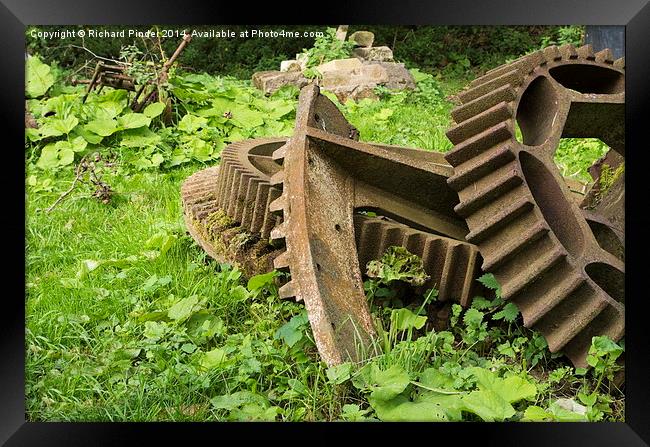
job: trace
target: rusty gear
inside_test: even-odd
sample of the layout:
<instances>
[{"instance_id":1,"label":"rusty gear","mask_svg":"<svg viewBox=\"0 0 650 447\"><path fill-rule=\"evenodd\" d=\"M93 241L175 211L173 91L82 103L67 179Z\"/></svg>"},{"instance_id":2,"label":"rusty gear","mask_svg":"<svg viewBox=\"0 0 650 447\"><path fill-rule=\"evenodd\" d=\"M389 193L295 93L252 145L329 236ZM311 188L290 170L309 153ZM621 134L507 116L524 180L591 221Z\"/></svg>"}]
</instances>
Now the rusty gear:
<instances>
[{"instance_id":1,"label":"rusty gear","mask_svg":"<svg viewBox=\"0 0 650 447\"><path fill-rule=\"evenodd\" d=\"M278 198L281 191L275 186L269 186L270 177L281 169L281 165L271 160L271 154L286 143L287 138L261 138L233 143L222 151L222 166L204 169L192 175L182 184L182 198L186 225L191 235L210 256L222 262L226 260L222 249L215 249L215 233L221 230L220 221L211 221L211 217L221 210L245 231L268 241L271 227L283 219L268 211L269 197ZM422 258L425 270L430 277L424 288L434 287L439 291L438 300L443 301L451 299L467 305L477 287L474 279L478 274L478 251L475 245L408 226L387 217L368 217L355 212L354 216L355 238L360 267L363 271L368 261L380 259L385 249L392 245L400 245ZM264 262L255 264L260 268L246 273L252 275L260 273L269 266ZM376 145L388 150L397 151L410 151L406 148ZM270 256L277 256L282 252L277 250Z\"/></svg>"},{"instance_id":2,"label":"rusty gear","mask_svg":"<svg viewBox=\"0 0 650 447\"><path fill-rule=\"evenodd\" d=\"M467 240L478 245L483 258L483 270L492 272L502 285L502 296L518 305L526 326L540 331L545 337L552 352L563 351L576 366L585 366L587 353L594 335L606 335L617 341L624 335L624 263L601 246L583 213L573 200L553 161L553 155L561 137L598 137L624 157L624 59L614 61L609 50L594 53L589 45L578 48L567 46L546 48L495 69L470 84L470 88L459 95L461 103L451 114L457 124L446 133L455 146L445 157L456 169L448 184L459 193L460 202L455 209L467 222L470 230ZM524 140L519 142L515 131L518 123Z\"/></svg>"}]
</instances>

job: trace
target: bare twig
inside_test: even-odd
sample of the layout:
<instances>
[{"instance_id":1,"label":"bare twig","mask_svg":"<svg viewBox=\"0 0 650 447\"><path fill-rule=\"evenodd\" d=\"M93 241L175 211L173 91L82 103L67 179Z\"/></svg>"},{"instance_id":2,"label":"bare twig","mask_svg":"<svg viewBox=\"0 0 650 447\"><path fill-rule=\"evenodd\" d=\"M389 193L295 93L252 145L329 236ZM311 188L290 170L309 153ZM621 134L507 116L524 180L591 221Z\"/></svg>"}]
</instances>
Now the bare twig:
<instances>
[{"instance_id":1,"label":"bare twig","mask_svg":"<svg viewBox=\"0 0 650 447\"><path fill-rule=\"evenodd\" d=\"M115 63L119 65L121 64L124 65L131 65L130 63L117 60L100 56L96 54L92 51L84 46L77 46L79 45L70 44L69 47L72 47L84 50L91 54L93 57L98 59Z\"/></svg>"},{"instance_id":2,"label":"bare twig","mask_svg":"<svg viewBox=\"0 0 650 447\"><path fill-rule=\"evenodd\" d=\"M74 179L69 189L62 193L56 201L48 208L46 210L47 213L51 212L59 203L73 191L76 185L80 179L82 174L85 169L85 163L86 155L80 161L76 169L76 174Z\"/></svg>"}]
</instances>

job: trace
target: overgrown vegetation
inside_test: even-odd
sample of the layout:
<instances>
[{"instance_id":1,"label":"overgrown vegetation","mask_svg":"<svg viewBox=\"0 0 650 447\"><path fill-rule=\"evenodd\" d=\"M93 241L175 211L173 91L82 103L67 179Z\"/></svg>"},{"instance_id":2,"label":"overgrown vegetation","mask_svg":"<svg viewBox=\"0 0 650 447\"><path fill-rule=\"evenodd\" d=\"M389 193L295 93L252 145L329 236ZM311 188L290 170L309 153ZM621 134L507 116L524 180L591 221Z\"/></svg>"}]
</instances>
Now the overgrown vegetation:
<instances>
[{"instance_id":1,"label":"overgrown vegetation","mask_svg":"<svg viewBox=\"0 0 650 447\"><path fill-rule=\"evenodd\" d=\"M381 356L327 368L318 357L303 305L278 298L274 272L244 280L236 268L210 260L185 232L179 196L181 181L206 164L218 163L221 149L230 142L253 137L291 134L298 90L287 88L265 98L246 81L178 70L171 72L168 87L173 103L171 125L162 120L164 104L157 102L138 114L129 111L127 93L106 88L82 103L83 87L64 84L70 73L35 56L28 58L27 104L39 127L26 131L27 242L26 400L28 419L35 421L273 420L282 421L332 420L623 421L623 393L613 385L623 347L605 338L594 337L587 370L576 369L549 352L543 337L522 327L516 305L503 303L497 282L488 274L479 279L493 293L475 298L469 310L452 304L448 330L434 330L428 310L439 305L435 288L418 297L413 291L426 280L420 259L401 248L390 248L380 261L369 264L365 288L378 327ZM473 72L436 76L413 69L419 87L413 93L376 90L381 100L336 103L359 131L362 140L445 151L452 147L443 133L449 126L450 99ZM566 165L587 174L581 151L566 150Z\"/></svg>"},{"instance_id":2,"label":"overgrown vegetation","mask_svg":"<svg viewBox=\"0 0 650 447\"><path fill-rule=\"evenodd\" d=\"M525 52L551 44L580 43L585 28L577 26L406 26L350 25L348 35L361 29L375 33L375 46L385 45L392 48L396 59L405 63L410 68L417 68L433 74L442 72L446 75L472 76L479 72L495 67ZM177 25L173 27L159 26L155 27L141 26L129 27L136 31L145 32L151 29L162 33L161 46L167 55L171 55L180 40L175 31L189 30L223 32L230 29L237 36L245 30L301 32L300 37L250 38L231 37L213 38L196 38L181 55L179 61L184 68L197 72L234 76L241 79L249 79L255 71L268 70L277 70L282 60L294 59L297 54L313 47L319 33L323 33L324 26L303 25L245 26L240 25L214 26ZM73 37L66 39L40 39L31 35L32 28L27 28L26 33L29 52L39 54L49 63L57 63L66 68L77 67L79 61L89 57L88 50L102 56L117 59L124 46L133 45L145 52L150 45L145 39L121 38L110 38ZM101 26L102 31L119 31L125 28L118 26ZM60 30L60 26L39 26L38 30L51 31ZM80 26L70 26L71 31L84 28Z\"/></svg>"}]
</instances>

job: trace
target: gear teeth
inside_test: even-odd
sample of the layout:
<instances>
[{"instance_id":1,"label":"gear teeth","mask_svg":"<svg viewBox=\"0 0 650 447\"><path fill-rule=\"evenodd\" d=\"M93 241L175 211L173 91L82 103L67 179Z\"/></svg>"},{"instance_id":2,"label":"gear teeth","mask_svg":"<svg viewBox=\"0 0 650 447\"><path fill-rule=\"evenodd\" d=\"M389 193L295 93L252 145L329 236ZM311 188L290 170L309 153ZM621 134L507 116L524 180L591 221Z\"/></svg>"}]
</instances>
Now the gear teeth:
<instances>
[{"instance_id":1,"label":"gear teeth","mask_svg":"<svg viewBox=\"0 0 650 447\"><path fill-rule=\"evenodd\" d=\"M587 44L578 48L576 51L578 53L578 57L582 58L583 59L592 60L592 61L596 59L596 56L593 50L593 48L591 44Z\"/></svg>"},{"instance_id":2,"label":"gear teeth","mask_svg":"<svg viewBox=\"0 0 650 447\"><path fill-rule=\"evenodd\" d=\"M486 94L455 108L451 113L453 119L459 124L480 112L484 111L500 103L513 101L516 97L514 89L508 84L495 89Z\"/></svg>"},{"instance_id":3,"label":"gear teeth","mask_svg":"<svg viewBox=\"0 0 650 447\"><path fill-rule=\"evenodd\" d=\"M425 283L424 288L436 287L438 291L438 297L440 301L452 300L457 301L466 306L470 302L475 285L475 279L479 270L480 259L476 246L423 231L414 229L402 224L385 218L370 217L354 214L355 236L360 266L363 271L370 260L379 260L387 248L394 245L401 246L422 259L424 269L431 278Z\"/></svg>"},{"instance_id":4,"label":"gear teeth","mask_svg":"<svg viewBox=\"0 0 650 447\"><path fill-rule=\"evenodd\" d=\"M275 226L283 219L278 216L267 211L270 205L270 204L279 197L280 197L281 193L278 188L273 187L270 188L266 203L264 208L265 212L264 215L264 219L261 231L261 237L267 240L270 236L270 233Z\"/></svg>"},{"instance_id":5,"label":"gear teeth","mask_svg":"<svg viewBox=\"0 0 650 447\"><path fill-rule=\"evenodd\" d=\"M492 127L457 144L452 151L445 154L445 159L454 166L457 166L467 162L487 150L512 138L514 134L512 127L509 122L500 122Z\"/></svg>"},{"instance_id":6,"label":"gear teeth","mask_svg":"<svg viewBox=\"0 0 650 447\"><path fill-rule=\"evenodd\" d=\"M564 345L562 349L565 355L578 367L588 367L586 360L593 336L607 334L611 340L620 340L625 335L624 313L619 309L613 306L610 306L601 312L577 335Z\"/></svg>"},{"instance_id":7,"label":"gear teeth","mask_svg":"<svg viewBox=\"0 0 650 447\"><path fill-rule=\"evenodd\" d=\"M491 252L490 255L485 257L482 267L484 271L492 271L502 265L502 263L548 233L549 228L542 220L530 227L520 234L514 239L503 244L497 249Z\"/></svg>"},{"instance_id":8,"label":"gear teeth","mask_svg":"<svg viewBox=\"0 0 650 447\"><path fill-rule=\"evenodd\" d=\"M270 185L273 186L280 186L284 183L285 175L283 171L278 171L277 173L273 175L270 179Z\"/></svg>"},{"instance_id":9,"label":"gear teeth","mask_svg":"<svg viewBox=\"0 0 650 447\"><path fill-rule=\"evenodd\" d=\"M555 248L548 253L537 260L521 271L521 273L508 282L502 285L502 296L504 300L510 299L515 295L519 293L530 283L536 280L552 267L566 257L566 252L560 248Z\"/></svg>"},{"instance_id":10,"label":"gear teeth","mask_svg":"<svg viewBox=\"0 0 650 447\"><path fill-rule=\"evenodd\" d=\"M277 214L282 215L284 214L284 210L287 208L288 204L287 198L285 194L282 194L280 197L273 201L269 203L269 211Z\"/></svg>"},{"instance_id":11,"label":"gear teeth","mask_svg":"<svg viewBox=\"0 0 650 447\"><path fill-rule=\"evenodd\" d=\"M476 79L470 83L470 88L486 83L495 79L512 70L517 70L524 74L530 73L535 67L541 63L544 56L540 50L535 52L521 57L516 60L502 66L490 70L484 75Z\"/></svg>"},{"instance_id":12,"label":"gear teeth","mask_svg":"<svg viewBox=\"0 0 650 447\"><path fill-rule=\"evenodd\" d=\"M455 174L448 179L449 186L458 191L463 189L487 175L493 170L501 167L509 163L516 158L509 144L503 144L492 148L486 151L482 154L466 163L460 165L455 168Z\"/></svg>"},{"instance_id":13,"label":"gear teeth","mask_svg":"<svg viewBox=\"0 0 650 447\"><path fill-rule=\"evenodd\" d=\"M286 158L286 153L288 144L284 145L273 152L272 157L273 160L279 163L283 163L285 156Z\"/></svg>"},{"instance_id":14,"label":"gear teeth","mask_svg":"<svg viewBox=\"0 0 650 447\"><path fill-rule=\"evenodd\" d=\"M254 233L253 228L253 219L256 208L260 202L258 201L260 186L263 180L259 178L252 178L249 183L249 186L247 190L245 199L246 205L242 211L241 226L247 229L252 233Z\"/></svg>"},{"instance_id":15,"label":"gear teeth","mask_svg":"<svg viewBox=\"0 0 650 447\"><path fill-rule=\"evenodd\" d=\"M578 58L578 54L575 47L570 44L566 44L559 47L559 50L562 55L562 58L566 60L576 59Z\"/></svg>"},{"instance_id":16,"label":"gear teeth","mask_svg":"<svg viewBox=\"0 0 650 447\"><path fill-rule=\"evenodd\" d=\"M234 210L232 215L234 220L238 222L242 222L244 210L247 204L246 199L254 174L249 173L245 173L240 176L240 181L235 198L235 203Z\"/></svg>"},{"instance_id":17,"label":"gear teeth","mask_svg":"<svg viewBox=\"0 0 650 447\"><path fill-rule=\"evenodd\" d=\"M614 62L614 57L612 51L608 48L605 49L600 51L596 53L595 58L596 62L609 64L613 64Z\"/></svg>"},{"instance_id":18,"label":"gear teeth","mask_svg":"<svg viewBox=\"0 0 650 447\"><path fill-rule=\"evenodd\" d=\"M514 86L518 86L524 78L518 70L513 69L513 70L508 71L490 81L464 91L458 94L458 97L463 104L473 101L499 88L507 85Z\"/></svg>"},{"instance_id":19,"label":"gear teeth","mask_svg":"<svg viewBox=\"0 0 650 447\"><path fill-rule=\"evenodd\" d=\"M273 261L274 268L278 270L288 270L290 266L290 257L288 251L284 251L276 257Z\"/></svg>"},{"instance_id":20,"label":"gear teeth","mask_svg":"<svg viewBox=\"0 0 650 447\"><path fill-rule=\"evenodd\" d=\"M583 363L593 335L608 335L620 338L623 333L624 306L616 301L592 282L573 253L569 254L538 205L531 191L517 155L522 146L514 135L515 112L528 81L557 66L582 62L610 69L625 69L624 59L614 61L610 50L595 53L590 46L575 47L564 45L549 47L492 70L470 84L470 88L457 96L463 104L451 112L456 124L446 134L455 146L444 158L454 167L454 175L447 180L450 187L458 192L460 202L455 208L456 212L466 219L470 230L466 237L466 241L478 244L483 258L483 270L493 272L502 285L502 297L519 305L526 327L533 327L544 335L553 351L563 350L575 365ZM507 95L493 105L500 93ZM514 92L515 97L510 100L509 92ZM483 110L478 104L490 107Z\"/></svg>"},{"instance_id":21,"label":"gear teeth","mask_svg":"<svg viewBox=\"0 0 650 447\"><path fill-rule=\"evenodd\" d=\"M581 293L575 293L568 299L563 301L554 308L556 311L549 314L536 323L536 329L545 334L548 346L551 352L558 352L572 339L604 310L607 306L607 301L602 299L589 287L585 287L581 289Z\"/></svg>"},{"instance_id":22,"label":"gear teeth","mask_svg":"<svg viewBox=\"0 0 650 447\"><path fill-rule=\"evenodd\" d=\"M271 231L270 236L271 240L276 241L281 241L285 240L287 232L287 225L285 221L277 226Z\"/></svg>"},{"instance_id":23,"label":"gear teeth","mask_svg":"<svg viewBox=\"0 0 650 447\"><path fill-rule=\"evenodd\" d=\"M484 185L479 188L478 183L461 190L459 194L462 199L460 203L454 207L455 212L465 218L469 216L481 208L523 183L522 178L514 162L494 172L483 181Z\"/></svg>"},{"instance_id":24,"label":"gear teeth","mask_svg":"<svg viewBox=\"0 0 650 447\"><path fill-rule=\"evenodd\" d=\"M471 230L466 237L466 241L477 244L480 243L509 224L517 218L533 209L534 204L526 195L508 205L482 222Z\"/></svg>"},{"instance_id":25,"label":"gear teeth","mask_svg":"<svg viewBox=\"0 0 650 447\"><path fill-rule=\"evenodd\" d=\"M289 281L281 287L279 288L278 292L280 298L285 299L289 299L294 298L298 301L302 301L302 298L297 295L298 291L293 281Z\"/></svg>"},{"instance_id":26,"label":"gear teeth","mask_svg":"<svg viewBox=\"0 0 650 447\"><path fill-rule=\"evenodd\" d=\"M513 116L512 106L508 103L502 102L488 109L473 117L466 120L452 128L447 132L447 136L455 145L478 134L509 119Z\"/></svg>"},{"instance_id":27,"label":"gear teeth","mask_svg":"<svg viewBox=\"0 0 650 447\"><path fill-rule=\"evenodd\" d=\"M574 293L579 288L586 284L586 280L578 273L573 272L566 275L563 280L549 287L545 284L541 287L536 288L541 291L526 297L521 297L513 300L520 310L524 319L525 327L534 327L540 319L551 312L554 307Z\"/></svg>"},{"instance_id":28,"label":"gear teeth","mask_svg":"<svg viewBox=\"0 0 650 447\"><path fill-rule=\"evenodd\" d=\"M250 227L251 233L256 234L261 232L264 225L265 218L268 213L267 212L265 207L259 206L259 204L265 204L267 203L271 187L267 182L261 182L258 189L255 202L256 204L251 220Z\"/></svg>"},{"instance_id":29,"label":"gear teeth","mask_svg":"<svg viewBox=\"0 0 650 447\"><path fill-rule=\"evenodd\" d=\"M552 46L545 48L543 51L546 62L553 62L562 59L562 54L558 47L556 46Z\"/></svg>"}]
</instances>

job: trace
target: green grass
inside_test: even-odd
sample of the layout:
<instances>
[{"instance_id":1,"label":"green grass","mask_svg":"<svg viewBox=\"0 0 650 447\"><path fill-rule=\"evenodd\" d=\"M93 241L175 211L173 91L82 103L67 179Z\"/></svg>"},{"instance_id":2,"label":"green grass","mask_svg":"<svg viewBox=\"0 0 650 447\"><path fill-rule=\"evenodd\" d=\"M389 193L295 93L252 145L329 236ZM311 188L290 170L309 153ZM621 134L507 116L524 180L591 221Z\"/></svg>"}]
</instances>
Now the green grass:
<instances>
[{"instance_id":1,"label":"green grass","mask_svg":"<svg viewBox=\"0 0 650 447\"><path fill-rule=\"evenodd\" d=\"M136 316L148 312L165 309L180 299L194 295L204 296L211 315L218 315L227 330L219 341L227 340L229 335L252 334L255 358L262 358L274 370L247 374L245 382L251 388L272 386L280 392L293 377L303 378L307 382L322 376L322 366L316 362L301 364L280 341L272 339L275 331L291 316L300 312L301 306L261 296L244 301L231 295L231 291L240 281L229 279L214 261L206 261L204 254L184 232L179 196L180 182L199 167L193 166L165 174L152 173L113 177L107 180L122 197L117 206L107 206L79 195L63 202L49 214L35 209L50 205L57 194L40 194L28 199L28 270L26 395L29 420L201 420L219 418L218 411L211 408L208 400L238 386L238 365L213 377L196 369L196 354L182 351L179 346L192 342L181 327L175 327L170 337L152 344L143 333L145 326ZM177 237L171 249L163 255L150 259L144 255L146 240L162 230ZM139 258L123 268L111 267L98 268L75 282L83 260L125 259L130 256ZM314 401L327 387L308 390L305 409L315 413L311 418L322 418L334 410ZM293 404L287 407L285 417L292 418ZM206 350L218 341L214 340L200 346ZM71 181L70 176L59 179L62 184ZM240 348L242 340L230 339ZM152 285L146 285L154 277L159 280Z\"/></svg>"},{"instance_id":2,"label":"green grass","mask_svg":"<svg viewBox=\"0 0 650 447\"><path fill-rule=\"evenodd\" d=\"M424 415L419 409L437 399L424 387L443 388L454 395L482 396L476 382L479 374L495 374L494 381L517 380L535 389L534 395L512 403L514 414L506 419L534 418L533 405L548 419L567 420L577 416L564 414L552 404L559 396L579 400L589 408L589 420L621 420L623 396L607 379L615 369L610 360L617 348L607 345L595 355L602 371L579 374L547 351L543 338L521 327L497 300L477 300L481 307L462 313L454 307L450 331L434 332L424 322L418 303L409 307L409 313L394 314L395 301L383 302L378 297L392 297L394 283L370 280L367 289L373 296L373 312L380 327L382 354L361 364L328 369L319 359L302 305L279 299L276 286L267 278L258 278L257 284L247 283L238 271L209 259L185 231L179 197L182 180L205 166L190 156L179 166L138 170L128 161L134 154L116 144L100 151L119 153L114 166L101 168L103 179L116 193L108 205L94 199L92 187L82 183L51 212L44 211L70 186L74 176L71 164L50 172L34 167L40 145L29 145L26 165L30 182L27 200L26 402L29 421L284 420L390 420ZM361 140L447 151L452 147L444 134L451 124L449 113L454 104L448 99L465 85L466 78L427 79L420 83L421 89L413 94L380 92L382 100L340 105L347 118L360 130ZM582 151L568 149L562 153L567 165L584 173L588 164ZM495 416L466 411L462 417L468 421ZM208 141L221 129L212 129L201 137ZM165 134L170 138L187 138L171 129ZM289 122L291 114L282 116L283 127ZM597 403L591 403L590 393L596 393ZM201 81L217 86L213 78Z\"/></svg>"}]
</instances>

